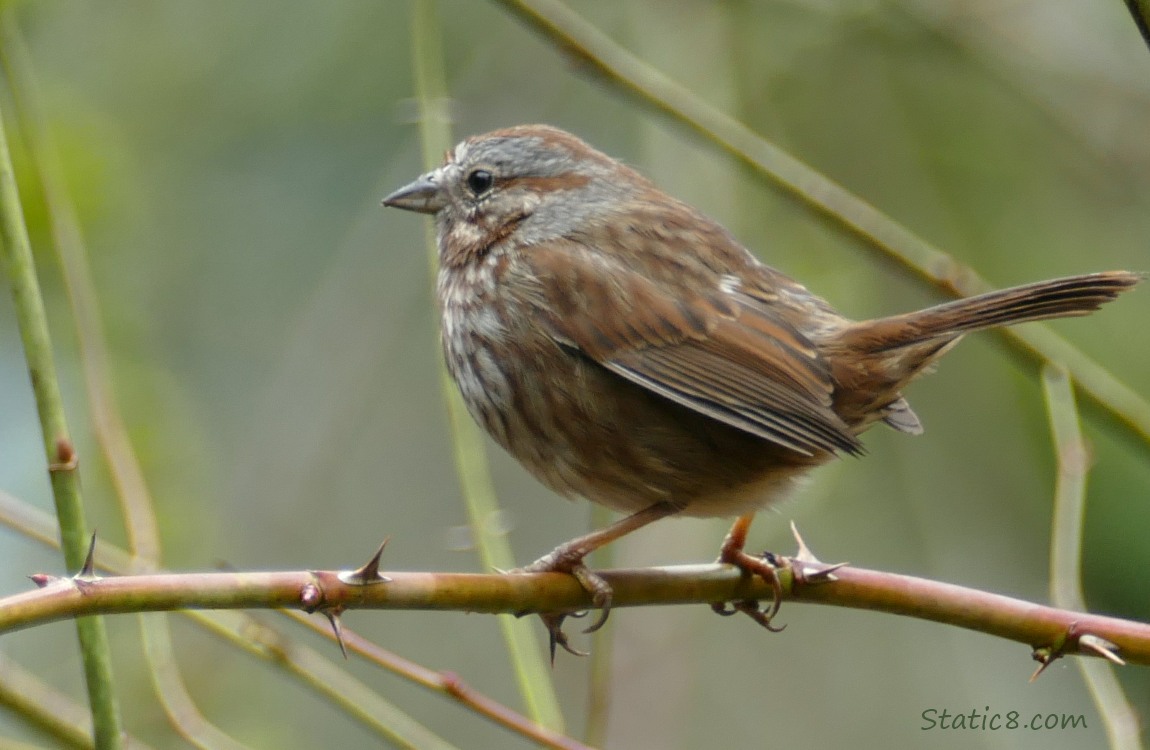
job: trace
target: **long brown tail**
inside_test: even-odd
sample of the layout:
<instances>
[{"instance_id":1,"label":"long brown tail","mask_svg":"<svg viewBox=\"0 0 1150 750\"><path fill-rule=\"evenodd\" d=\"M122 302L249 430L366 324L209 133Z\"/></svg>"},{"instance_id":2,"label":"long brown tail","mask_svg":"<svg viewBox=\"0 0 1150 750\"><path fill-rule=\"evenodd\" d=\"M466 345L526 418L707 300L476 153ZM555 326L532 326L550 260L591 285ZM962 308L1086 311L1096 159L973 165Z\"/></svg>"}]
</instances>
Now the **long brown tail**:
<instances>
[{"instance_id":1,"label":"long brown tail","mask_svg":"<svg viewBox=\"0 0 1150 750\"><path fill-rule=\"evenodd\" d=\"M840 332L833 343L837 351L832 360L832 369L840 382L854 383L856 387L840 389L836 394L835 411L849 424L859 430L880 419L902 432L917 434L922 432L922 425L901 394L902 388L923 372L965 333L987 328L1060 317L1086 315L1142 281L1145 276L1123 271L1112 271L1043 281L942 304L916 312L853 324Z\"/></svg>"},{"instance_id":2,"label":"long brown tail","mask_svg":"<svg viewBox=\"0 0 1150 750\"><path fill-rule=\"evenodd\" d=\"M844 332L844 340L857 351L877 353L933 341L942 344L965 333L982 329L1053 318L1087 315L1145 279L1145 275L1121 271L1112 271L1063 278L1033 283L942 304L919 311L856 324Z\"/></svg>"}]
</instances>

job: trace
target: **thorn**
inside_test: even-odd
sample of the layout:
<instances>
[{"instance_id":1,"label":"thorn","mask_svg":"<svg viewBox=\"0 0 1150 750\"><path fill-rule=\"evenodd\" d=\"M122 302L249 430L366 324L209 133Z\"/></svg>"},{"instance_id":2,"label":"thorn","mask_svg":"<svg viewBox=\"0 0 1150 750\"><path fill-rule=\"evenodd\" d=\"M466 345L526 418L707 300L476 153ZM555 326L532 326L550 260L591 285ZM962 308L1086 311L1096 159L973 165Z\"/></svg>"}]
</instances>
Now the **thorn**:
<instances>
[{"instance_id":1,"label":"thorn","mask_svg":"<svg viewBox=\"0 0 1150 750\"><path fill-rule=\"evenodd\" d=\"M838 577L834 575L834 572L849 565L849 562L841 562L839 563L827 565L823 564L817 568L802 567L799 571L801 582L810 584L831 582L838 581Z\"/></svg>"},{"instance_id":2,"label":"thorn","mask_svg":"<svg viewBox=\"0 0 1150 750\"><path fill-rule=\"evenodd\" d=\"M349 585L360 585L364 586L380 583L390 582L392 579L379 573L379 566L382 555L390 539L390 537L384 539L380 546L370 560L360 568L353 571L346 571L338 574L339 580Z\"/></svg>"},{"instance_id":3,"label":"thorn","mask_svg":"<svg viewBox=\"0 0 1150 750\"><path fill-rule=\"evenodd\" d=\"M337 641L344 659L348 660L348 654L343 636L341 621L342 607L335 607L322 610L322 614L327 618Z\"/></svg>"},{"instance_id":4,"label":"thorn","mask_svg":"<svg viewBox=\"0 0 1150 750\"><path fill-rule=\"evenodd\" d=\"M96 533L94 530L91 536L87 553L84 562L80 571L73 576L73 580L78 582L89 583L98 581L100 577L95 573L94 562L94 556L96 544Z\"/></svg>"},{"instance_id":5,"label":"thorn","mask_svg":"<svg viewBox=\"0 0 1150 750\"><path fill-rule=\"evenodd\" d=\"M833 575L835 571L847 566L849 562L827 564L818 559L806 544L799 532L793 519L790 526L798 547L797 553L791 560L800 564L793 567L798 583L820 583L838 581L837 577Z\"/></svg>"},{"instance_id":6,"label":"thorn","mask_svg":"<svg viewBox=\"0 0 1150 750\"><path fill-rule=\"evenodd\" d=\"M1117 645L1093 634L1086 633L1078 637L1078 644L1080 649L1084 649L1092 653L1108 660L1114 664L1121 666L1125 666L1126 662L1117 655L1118 647Z\"/></svg>"},{"instance_id":7,"label":"thorn","mask_svg":"<svg viewBox=\"0 0 1150 750\"><path fill-rule=\"evenodd\" d=\"M38 588L44 588L57 581L60 580L59 577L49 574L40 573L27 576Z\"/></svg>"},{"instance_id":8,"label":"thorn","mask_svg":"<svg viewBox=\"0 0 1150 750\"><path fill-rule=\"evenodd\" d=\"M1028 682L1033 683L1047 668L1051 664L1063 656L1066 650L1068 643L1077 638L1078 621L1069 623L1065 633L1061 634L1054 643L1045 646L1035 647L1032 652L1032 658L1041 664L1030 677Z\"/></svg>"},{"instance_id":9,"label":"thorn","mask_svg":"<svg viewBox=\"0 0 1150 750\"><path fill-rule=\"evenodd\" d=\"M1048 666L1058 659L1062 655L1049 647L1042 647L1034 649L1032 653L1032 658L1040 663L1040 665L1029 678L1028 683L1034 683L1039 676L1046 670Z\"/></svg>"},{"instance_id":10,"label":"thorn","mask_svg":"<svg viewBox=\"0 0 1150 750\"><path fill-rule=\"evenodd\" d=\"M808 547L800 534L794 521L792 519L790 526L793 536L796 541L798 549L794 559L806 563L820 564L821 562Z\"/></svg>"}]
</instances>

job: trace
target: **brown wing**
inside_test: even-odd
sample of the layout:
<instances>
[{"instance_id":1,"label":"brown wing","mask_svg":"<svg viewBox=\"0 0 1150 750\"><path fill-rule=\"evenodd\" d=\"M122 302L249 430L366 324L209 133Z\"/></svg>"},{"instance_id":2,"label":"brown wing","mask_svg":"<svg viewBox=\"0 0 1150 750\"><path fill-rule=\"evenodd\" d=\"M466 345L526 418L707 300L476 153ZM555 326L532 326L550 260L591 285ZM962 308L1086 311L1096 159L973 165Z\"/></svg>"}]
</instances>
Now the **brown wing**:
<instances>
[{"instance_id":1,"label":"brown wing","mask_svg":"<svg viewBox=\"0 0 1150 750\"><path fill-rule=\"evenodd\" d=\"M675 402L780 445L808 455L821 451L861 453L861 444L831 408L833 384L827 366L812 343L761 300L719 289L718 275L685 265L678 276L660 279L658 285L621 262L574 243L531 247L514 284L539 314L539 320L557 342L577 349L613 372Z\"/></svg>"}]
</instances>

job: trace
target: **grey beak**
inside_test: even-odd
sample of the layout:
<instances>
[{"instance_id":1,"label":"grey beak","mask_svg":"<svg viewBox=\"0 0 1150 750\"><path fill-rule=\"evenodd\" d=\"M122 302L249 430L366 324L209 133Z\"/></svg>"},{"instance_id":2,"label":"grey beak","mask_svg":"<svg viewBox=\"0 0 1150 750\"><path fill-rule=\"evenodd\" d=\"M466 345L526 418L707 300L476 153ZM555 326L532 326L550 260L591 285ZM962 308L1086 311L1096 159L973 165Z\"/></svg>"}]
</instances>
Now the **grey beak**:
<instances>
[{"instance_id":1,"label":"grey beak","mask_svg":"<svg viewBox=\"0 0 1150 750\"><path fill-rule=\"evenodd\" d=\"M446 195L436 180L434 172L422 176L411 183L397 190L383 199L382 205L427 214L435 214L446 205Z\"/></svg>"}]
</instances>

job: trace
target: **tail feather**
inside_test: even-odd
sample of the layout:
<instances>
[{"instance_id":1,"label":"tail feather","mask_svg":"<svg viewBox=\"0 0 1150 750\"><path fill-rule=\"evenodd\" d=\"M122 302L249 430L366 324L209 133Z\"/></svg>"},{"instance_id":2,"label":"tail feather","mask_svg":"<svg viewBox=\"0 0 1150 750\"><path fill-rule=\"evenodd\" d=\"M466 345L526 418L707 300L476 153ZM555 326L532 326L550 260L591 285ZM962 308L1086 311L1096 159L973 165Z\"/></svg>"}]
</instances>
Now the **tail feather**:
<instances>
[{"instance_id":1,"label":"tail feather","mask_svg":"<svg viewBox=\"0 0 1150 750\"><path fill-rule=\"evenodd\" d=\"M1142 281L1144 275L1120 271L1112 271L1039 282L946 303L912 313L856 323L839 332L832 344L839 350L831 363L835 379L841 383L865 383L866 388L842 388L835 392L835 411L857 431L880 419L903 432L917 434L922 432L922 425L901 394L902 388L924 372L964 334L972 331L1024 322L1088 314Z\"/></svg>"},{"instance_id":2,"label":"tail feather","mask_svg":"<svg viewBox=\"0 0 1150 750\"><path fill-rule=\"evenodd\" d=\"M942 304L916 312L856 324L844 332L852 347L858 350L878 353L940 339L952 339L969 332L995 327L1062 317L1080 316L1089 314L1143 280L1145 275L1121 271L1112 271L1037 282Z\"/></svg>"}]
</instances>

